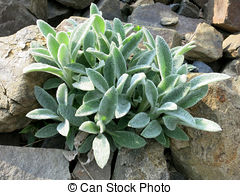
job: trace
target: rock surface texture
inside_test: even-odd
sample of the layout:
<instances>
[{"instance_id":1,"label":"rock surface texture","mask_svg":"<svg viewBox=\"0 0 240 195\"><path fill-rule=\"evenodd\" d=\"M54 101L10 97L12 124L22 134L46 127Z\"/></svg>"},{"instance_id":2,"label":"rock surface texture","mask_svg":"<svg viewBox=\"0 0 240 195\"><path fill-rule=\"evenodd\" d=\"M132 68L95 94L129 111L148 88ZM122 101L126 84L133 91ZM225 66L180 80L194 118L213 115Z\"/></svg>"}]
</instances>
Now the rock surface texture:
<instances>
[{"instance_id":1,"label":"rock surface texture","mask_svg":"<svg viewBox=\"0 0 240 195\"><path fill-rule=\"evenodd\" d=\"M188 34L187 33L186 38L189 42L191 41L195 41L195 45L197 46L186 54L186 57L191 60L197 60L205 62L212 62L217 60L222 57L223 50L222 47L223 37L221 33L217 31L214 27L211 26L206 23L202 23L197 26L197 27L196 31L192 34Z\"/></svg>"},{"instance_id":2,"label":"rock surface texture","mask_svg":"<svg viewBox=\"0 0 240 195\"><path fill-rule=\"evenodd\" d=\"M170 176L168 171L167 166L166 160L164 154L164 149L159 143L155 142L152 142L147 144L144 148L136 150L122 149L119 151L113 175L113 179L118 180L165 180L169 179Z\"/></svg>"},{"instance_id":3,"label":"rock surface texture","mask_svg":"<svg viewBox=\"0 0 240 195\"><path fill-rule=\"evenodd\" d=\"M38 73L32 73L27 75L23 75L23 68L27 66L33 62L33 60L29 53L29 46L32 41L37 40L43 43L43 40L36 26L29 26L19 31L15 34L8 37L0 37L0 132L10 132L22 128L29 123L29 119L25 118L26 113L35 108L38 107L35 97L33 93L33 89L35 85L41 85L46 79L49 75Z\"/></svg>"},{"instance_id":4,"label":"rock surface texture","mask_svg":"<svg viewBox=\"0 0 240 195\"><path fill-rule=\"evenodd\" d=\"M190 142L184 142L173 140L172 141L171 149L173 157L173 161L178 170L185 174L188 178L193 179L240 179L239 171L240 161L240 122L239 118L240 114L240 77L234 77L234 78L221 82L219 82L210 86L208 95L198 104L190 110L193 115L197 117L203 117L217 122L222 128L222 132L216 133L211 133L188 128L184 129L190 138Z\"/></svg>"},{"instance_id":5,"label":"rock surface texture","mask_svg":"<svg viewBox=\"0 0 240 195\"><path fill-rule=\"evenodd\" d=\"M223 42L223 47L224 55L229 58L239 58L240 56L240 33L236 34L233 34L227 37Z\"/></svg>"},{"instance_id":6,"label":"rock surface texture","mask_svg":"<svg viewBox=\"0 0 240 195\"><path fill-rule=\"evenodd\" d=\"M69 165L68 161L64 158L63 154L63 150L52 149L29 148L6 146L0 146L0 179L3 180L47 180L52 179L65 180L70 179Z\"/></svg>"},{"instance_id":7,"label":"rock surface texture","mask_svg":"<svg viewBox=\"0 0 240 195\"><path fill-rule=\"evenodd\" d=\"M62 4L68 7L71 7L75 9L82 9L86 8L93 2L95 1L93 0L55 0Z\"/></svg>"},{"instance_id":8,"label":"rock surface texture","mask_svg":"<svg viewBox=\"0 0 240 195\"><path fill-rule=\"evenodd\" d=\"M227 74L231 76L235 76L240 75L240 59L235 59L237 60L234 60L227 64L223 71L223 73Z\"/></svg>"}]
</instances>

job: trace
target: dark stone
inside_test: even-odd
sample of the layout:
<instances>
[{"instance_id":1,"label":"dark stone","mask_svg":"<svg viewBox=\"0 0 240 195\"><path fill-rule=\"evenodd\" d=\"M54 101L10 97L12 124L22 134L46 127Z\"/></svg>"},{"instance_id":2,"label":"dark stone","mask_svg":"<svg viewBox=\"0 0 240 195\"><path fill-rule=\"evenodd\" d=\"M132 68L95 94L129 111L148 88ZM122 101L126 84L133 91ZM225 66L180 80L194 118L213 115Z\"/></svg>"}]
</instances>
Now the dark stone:
<instances>
[{"instance_id":1,"label":"dark stone","mask_svg":"<svg viewBox=\"0 0 240 195\"><path fill-rule=\"evenodd\" d=\"M183 0L180 6L180 8L178 12L178 14L188 17L195 18L199 18L199 14L200 10L196 5L187 0Z\"/></svg>"},{"instance_id":2,"label":"dark stone","mask_svg":"<svg viewBox=\"0 0 240 195\"><path fill-rule=\"evenodd\" d=\"M193 65L198 69L196 70L200 73L210 73L214 71L212 70L211 67L204 63L200 61L195 61L194 63L193 61Z\"/></svg>"}]
</instances>

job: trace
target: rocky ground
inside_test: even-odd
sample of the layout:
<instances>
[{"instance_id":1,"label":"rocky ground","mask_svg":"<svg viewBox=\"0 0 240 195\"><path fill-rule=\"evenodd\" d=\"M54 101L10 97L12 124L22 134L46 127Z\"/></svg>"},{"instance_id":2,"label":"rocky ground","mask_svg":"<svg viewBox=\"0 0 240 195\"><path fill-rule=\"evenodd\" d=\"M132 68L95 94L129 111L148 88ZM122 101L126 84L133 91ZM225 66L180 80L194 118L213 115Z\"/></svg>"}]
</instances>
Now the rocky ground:
<instances>
[{"instance_id":1,"label":"rocky ground","mask_svg":"<svg viewBox=\"0 0 240 195\"><path fill-rule=\"evenodd\" d=\"M105 0L0 0L0 134L0 179L148 179L240 179L240 146L240 52L240 4L239 0ZM33 93L33 86L42 84L50 75L36 73L29 75L22 75L22 69L34 61L28 51L31 42L38 41L44 44L44 40L35 25L37 19L43 19L59 30L64 30L69 23L65 19L71 17L81 23L89 14L88 8L91 2L95 2L103 13L103 17L110 20L117 17L124 21L147 27L154 36L159 35L163 37L171 47L179 46L193 40L198 46L186 54L186 61L197 67L199 73L220 72L231 75L231 79L211 85L207 96L198 104L190 110L193 115L210 119L218 123L224 130L220 133L211 133L193 130L189 128L184 128L191 139L187 142L172 140L171 149L165 149L155 142L150 142L145 148L138 150L122 150L113 154L107 166L101 171L93 160L90 164L85 163L85 157L75 158L76 154L64 150L64 139L60 136L44 140L35 140L33 134L18 133L31 122L25 117L26 113L38 106Z\"/></svg>"}]
</instances>

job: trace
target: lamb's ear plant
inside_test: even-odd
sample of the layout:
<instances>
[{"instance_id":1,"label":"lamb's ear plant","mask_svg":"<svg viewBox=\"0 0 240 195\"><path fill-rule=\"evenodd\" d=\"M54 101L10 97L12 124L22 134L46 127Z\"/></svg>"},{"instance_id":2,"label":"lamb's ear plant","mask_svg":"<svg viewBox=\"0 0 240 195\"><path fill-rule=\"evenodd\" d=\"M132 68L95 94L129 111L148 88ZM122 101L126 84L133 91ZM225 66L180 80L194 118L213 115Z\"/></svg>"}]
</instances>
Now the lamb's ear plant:
<instances>
[{"instance_id":1,"label":"lamb's ear plant","mask_svg":"<svg viewBox=\"0 0 240 195\"><path fill-rule=\"evenodd\" d=\"M31 52L36 62L25 68L24 73L39 71L50 73L57 76L46 81L43 88L36 86L35 91L36 99L43 108L33 110L27 114L30 119L47 120L48 124L36 133L36 137L45 138L60 134L66 137L66 145L72 150L78 150L80 154L93 150L96 162L102 169L108 161L111 149L124 147L135 149L145 146L147 138L156 140L165 147L169 147L170 143L169 138L184 140L190 139L181 128L182 125L205 131L215 132L221 130L220 126L214 122L206 119L193 117L186 109L191 107L198 103L208 92L208 84L230 78L224 74L214 73L202 74L188 80L187 75L192 66L184 63L184 54L194 47L194 42L170 49L164 39L158 35L155 40L146 28L134 28L133 24L123 24L119 19L115 19L111 22L104 20L95 4L92 4L90 10L91 16L83 23L78 25L71 21L74 27L67 32L57 32L41 19L36 22L47 42L46 48L36 43L32 44ZM89 134L78 148L74 148L74 138L78 132L85 132ZM46 90L56 88L56 97L51 96ZM139 48L142 42L144 47Z\"/></svg>"}]
</instances>

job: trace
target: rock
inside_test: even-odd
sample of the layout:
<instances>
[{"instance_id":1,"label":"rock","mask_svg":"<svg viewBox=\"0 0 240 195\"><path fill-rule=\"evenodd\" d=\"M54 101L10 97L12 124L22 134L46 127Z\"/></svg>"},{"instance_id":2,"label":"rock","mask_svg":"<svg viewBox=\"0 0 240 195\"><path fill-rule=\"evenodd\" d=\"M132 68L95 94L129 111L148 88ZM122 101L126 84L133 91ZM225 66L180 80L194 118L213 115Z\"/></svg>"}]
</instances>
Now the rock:
<instances>
[{"instance_id":1,"label":"rock","mask_svg":"<svg viewBox=\"0 0 240 195\"><path fill-rule=\"evenodd\" d=\"M192 60L197 60L205 62L212 62L217 60L222 57L223 50L222 47L223 37L221 33L217 31L214 27L211 26L206 23L202 23L198 25L196 30L193 35L189 34L185 36L188 41L195 41L195 45L197 46L187 53L186 54L186 58Z\"/></svg>"},{"instance_id":2,"label":"rock","mask_svg":"<svg viewBox=\"0 0 240 195\"><path fill-rule=\"evenodd\" d=\"M134 8L135 8L142 5L146 4L150 5L154 4L154 0L137 0L134 4L130 5Z\"/></svg>"},{"instance_id":3,"label":"rock","mask_svg":"<svg viewBox=\"0 0 240 195\"><path fill-rule=\"evenodd\" d=\"M99 0L99 3L98 1L97 5L100 11L102 11L102 15L104 19L113 20L114 18L118 18L121 19L122 15L121 17L120 2L119 0ZM82 15L85 17L88 17L89 15L89 11L88 11Z\"/></svg>"},{"instance_id":4,"label":"rock","mask_svg":"<svg viewBox=\"0 0 240 195\"><path fill-rule=\"evenodd\" d=\"M134 8L134 7L126 3L120 2L120 6L121 16L122 16L121 21L126 22L128 18L129 15L131 15Z\"/></svg>"},{"instance_id":5,"label":"rock","mask_svg":"<svg viewBox=\"0 0 240 195\"><path fill-rule=\"evenodd\" d=\"M177 12L180 7L180 4L178 3L173 3L175 4L170 4L170 7L172 11Z\"/></svg>"},{"instance_id":6,"label":"rock","mask_svg":"<svg viewBox=\"0 0 240 195\"><path fill-rule=\"evenodd\" d=\"M169 173L167 168L167 164L164 155L164 149L159 143L155 142L150 142L143 148L135 150L131 149L131 150L122 148L119 152L117 158L113 175L113 179L118 180L165 180L169 179Z\"/></svg>"},{"instance_id":7,"label":"rock","mask_svg":"<svg viewBox=\"0 0 240 195\"><path fill-rule=\"evenodd\" d=\"M240 31L240 14L239 16L240 5L239 0L214 0L214 4L215 5L211 8L209 8L214 10L210 11L209 12L209 13L213 12L212 23L216 26L230 32L236 32ZM213 1L213 0L209 0L212 1Z\"/></svg>"},{"instance_id":8,"label":"rock","mask_svg":"<svg viewBox=\"0 0 240 195\"><path fill-rule=\"evenodd\" d=\"M56 26L66 18L70 17L73 13L74 12L70 9L64 6L57 2L53 1L48 1L48 23L53 26Z\"/></svg>"},{"instance_id":9,"label":"rock","mask_svg":"<svg viewBox=\"0 0 240 195\"><path fill-rule=\"evenodd\" d=\"M48 4L48 0L31 0L31 5L30 9L33 14L38 18L40 19L47 20L47 16L48 16L47 12Z\"/></svg>"},{"instance_id":10,"label":"rock","mask_svg":"<svg viewBox=\"0 0 240 195\"><path fill-rule=\"evenodd\" d=\"M80 163L79 160L72 174L73 179L82 180L92 180L90 179L99 180L110 180L111 176L111 166L113 154L111 154L110 158L106 166L102 169L97 165L95 160L94 160L90 163L85 165ZM86 171L87 169L87 173Z\"/></svg>"},{"instance_id":11,"label":"rock","mask_svg":"<svg viewBox=\"0 0 240 195\"><path fill-rule=\"evenodd\" d=\"M19 30L25 27L36 23L36 17L31 14L21 3L22 2L19 3L13 0L0 0L0 29L1 29L0 33L0 37L3 36L7 36L15 33Z\"/></svg>"},{"instance_id":12,"label":"rock","mask_svg":"<svg viewBox=\"0 0 240 195\"><path fill-rule=\"evenodd\" d=\"M152 34L154 38L158 35L163 37L171 48L174 47L181 45L181 41L182 39L181 35L174 30L163 28L159 28L148 26L145 27L152 33ZM63 31L66 29L64 28L69 28L73 25L66 20L65 20L56 28L59 30ZM78 23L80 23L84 22L87 18L82 17L78 17L72 16L74 17L69 17L74 20Z\"/></svg>"},{"instance_id":13,"label":"rock","mask_svg":"<svg viewBox=\"0 0 240 195\"><path fill-rule=\"evenodd\" d=\"M173 0L154 0L155 2L162 3L167 5L173 2L171 1Z\"/></svg>"},{"instance_id":14,"label":"rock","mask_svg":"<svg viewBox=\"0 0 240 195\"><path fill-rule=\"evenodd\" d=\"M68 161L64 158L63 153L64 150L52 149L29 148L25 147L0 146L0 179L3 180L51 180L55 179L60 180L65 180L70 179L69 165Z\"/></svg>"},{"instance_id":15,"label":"rock","mask_svg":"<svg viewBox=\"0 0 240 195\"><path fill-rule=\"evenodd\" d=\"M193 64L197 69L197 72L202 73L209 73L213 72L212 68L206 64L200 61L194 61Z\"/></svg>"},{"instance_id":16,"label":"rock","mask_svg":"<svg viewBox=\"0 0 240 195\"><path fill-rule=\"evenodd\" d=\"M189 0L191 1L197 5L201 8L205 7L203 6L209 1L207 0Z\"/></svg>"},{"instance_id":17,"label":"rock","mask_svg":"<svg viewBox=\"0 0 240 195\"><path fill-rule=\"evenodd\" d=\"M197 6L188 0L183 0L180 6L180 8L178 12L178 14L188 17L195 18L199 18L199 14L200 10Z\"/></svg>"},{"instance_id":18,"label":"rock","mask_svg":"<svg viewBox=\"0 0 240 195\"><path fill-rule=\"evenodd\" d=\"M168 17L164 16L166 17L162 17L160 20L161 25L166 26L173 26L177 24L178 22L178 17Z\"/></svg>"},{"instance_id":19,"label":"rock","mask_svg":"<svg viewBox=\"0 0 240 195\"><path fill-rule=\"evenodd\" d=\"M88 7L88 5L89 7L91 3L95 1L93 0L55 0L57 1L63 5L67 7L70 7L76 9L84 9Z\"/></svg>"},{"instance_id":20,"label":"rock","mask_svg":"<svg viewBox=\"0 0 240 195\"><path fill-rule=\"evenodd\" d=\"M178 31L178 33L183 34L191 32L194 32L198 24L202 22L204 20L198 19L188 18L184 16L178 15L175 12L171 11L171 7L160 3L156 3L153 5L144 5L137 7L129 18L128 22L129 22L140 25L151 26L160 28L164 28L163 27L172 29ZM160 22L162 17L174 18L178 17L178 23L174 26L162 26Z\"/></svg>"},{"instance_id":21,"label":"rock","mask_svg":"<svg viewBox=\"0 0 240 195\"><path fill-rule=\"evenodd\" d=\"M7 37L0 37L0 132L11 132L15 130L20 129L26 126L30 121L30 120L25 117L26 113L35 108L38 107L35 97L33 93L33 89L35 85L40 85L49 78L49 74L39 73L33 73L25 75L23 73L23 68L27 66L33 62L33 58L29 55L29 46L31 42L37 40L44 45L44 42L36 26L29 26L19 31L15 34Z\"/></svg>"},{"instance_id":22,"label":"rock","mask_svg":"<svg viewBox=\"0 0 240 195\"><path fill-rule=\"evenodd\" d=\"M171 149L174 164L178 171L183 172L189 179L199 179L208 180L212 179L216 180L223 179L227 180L232 179L240 179L239 169L240 159L240 122L239 118L240 114L240 77L236 77L210 85L208 94L202 101L192 108L190 110L191 114L196 117L203 117L217 122L222 128L222 132L216 132L214 133L206 132L189 128L183 128L190 137L190 141L186 142L172 140Z\"/></svg>"},{"instance_id":23,"label":"rock","mask_svg":"<svg viewBox=\"0 0 240 195\"><path fill-rule=\"evenodd\" d=\"M228 57L229 58L239 58L240 56L240 33L236 34L234 34L227 37L223 42L223 48L224 56Z\"/></svg>"},{"instance_id":24,"label":"rock","mask_svg":"<svg viewBox=\"0 0 240 195\"><path fill-rule=\"evenodd\" d=\"M233 76L237 76L240 75L240 59L235 59L237 60L234 60L227 64L223 71L223 73L227 74L233 77Z\"/></svg>"}]
</instances>

